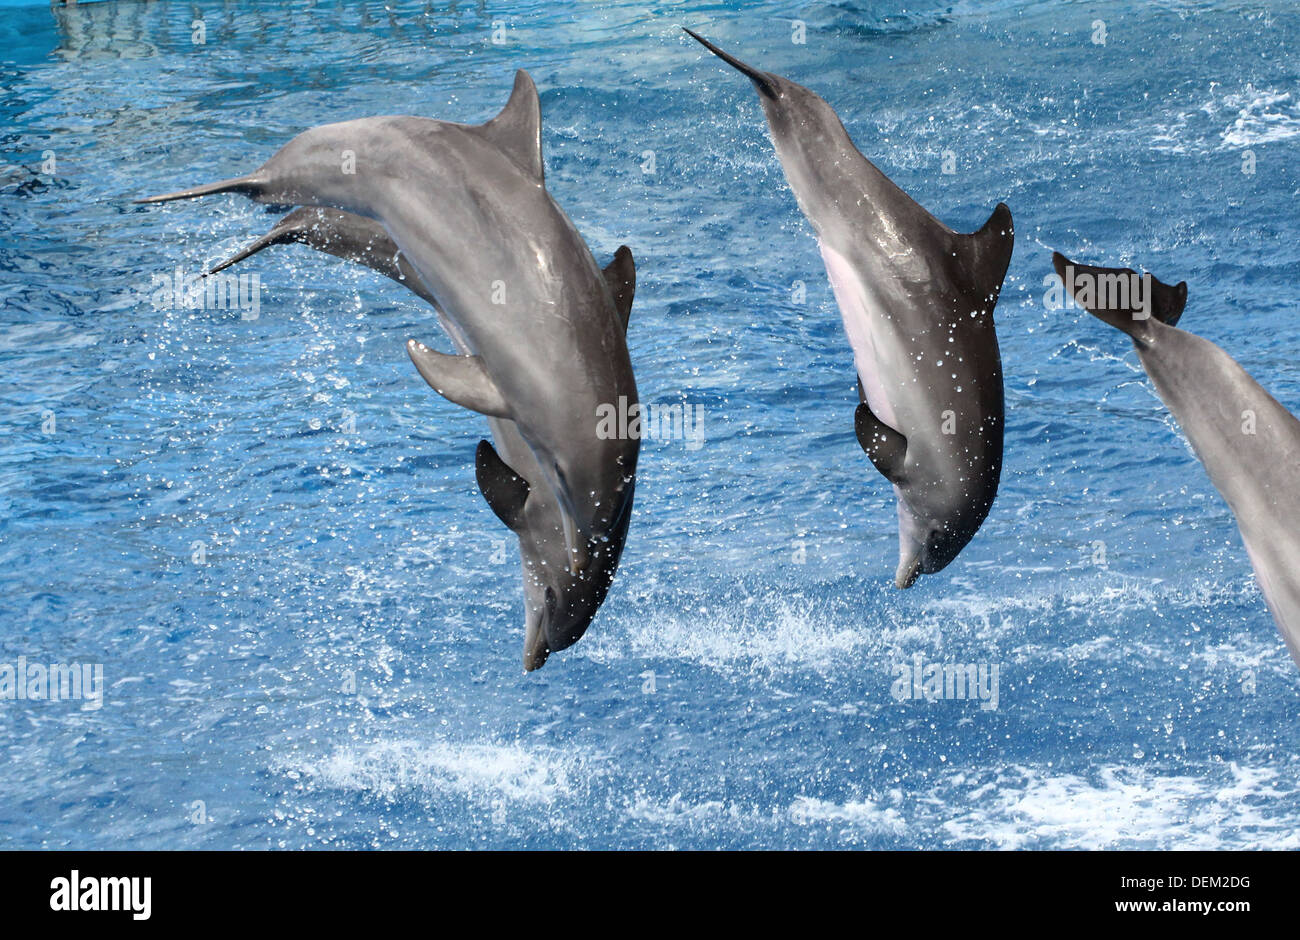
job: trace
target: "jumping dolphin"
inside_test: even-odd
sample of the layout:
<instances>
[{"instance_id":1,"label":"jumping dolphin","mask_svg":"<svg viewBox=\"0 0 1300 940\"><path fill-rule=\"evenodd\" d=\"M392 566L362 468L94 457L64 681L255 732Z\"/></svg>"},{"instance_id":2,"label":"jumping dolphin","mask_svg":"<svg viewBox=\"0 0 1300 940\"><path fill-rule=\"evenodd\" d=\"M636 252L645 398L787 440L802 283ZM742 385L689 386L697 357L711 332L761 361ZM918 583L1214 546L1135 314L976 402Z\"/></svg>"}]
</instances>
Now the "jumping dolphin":
<instances>
[{"instance_id":1,"label":"jumping dolphin","mask_svg":"<svg viewBox=\"0 0 1300 940\"><path fill-rule=\"evenodd\" d=\"M1173 287L1129 269L1101 268L1075 264L1059 253L1052 254L1055 270L1080 305L1103 321L1130 336L1141 364L1233 513L1266 603L1296 664L1300 667L1300 470L1300 422L1217 345L1176 327L1188 297L1185 281Z\"/></svg>"},{"instance_id":2,"label":"jumping dolphin","mask_svg":"<svg viewBox=\"0 0 1300 940\"><path fill-rule=\"evenodd\" d=\"M519 537L523 574L525 609L524 669L531 672L544 664L549 654L572 645L583 635L607 594L619 562L631 513L625 513L618 529L593 554L590 566L578 576L569 572L560 509L533 454L511 420L488 417L497 448L481 440L476 453L476 476L481 492L497 517ZM207 273L214 274L272 245L295 243L362 264L404 285L434 307L462 355L469 351L436 301L384 230L376 221L335 209L298 208L278 222L269 233ZM603 274L612 289L625 330L635 290L635 269L630 249L622 245ZM628 485L628 501L633 499L634 482Z\"/></svg>"},{"instance_id":3,"label":"jumping dolphin","mask_svg":"<svg viewBox=\"0 0 1300 940\"><path fill-rule=\"evenodd\" d=\"M412 341L407 348L424 378L445 398L491 417L511 419L536 458L542 477L558 498L571 573L587 567L593 551L620 529L629 506L640 441L598 434L599 406L621 401L637 403L636 384L614 295L581 236L544 187L539 97L532 79L521 69L503 112L483 125L473 126L408 116L374 117L315 127L296 136L258 169L241 177L139 201L160 202L226 192L241 193L259 202L340 209L376 220L438 302L469 354L446 356Z\"/></svg>"},{"instance_id":4,"label":"jumping dolphin","mask_svg":"<svg viewBox=\"0 0 1300 940\"><path fill-rule=\"evenodd\" d=\"M800 207L813 226L855 359L861 403L854 414L858 441L880 473L894 485L898 505L899 555L895 586L909 588L922 573L937 573L951 562L983 523L996 494L1002 465L1004 403L1000 355L992 315L1011 256L1013 235L1010 210L1000 203L980 231L967 235L950 230L902 191L857 150L831 106L813 92L786 79L747 66L688 29L687 33L754 82L781 165Z\"/></svg>"}]
</instances>

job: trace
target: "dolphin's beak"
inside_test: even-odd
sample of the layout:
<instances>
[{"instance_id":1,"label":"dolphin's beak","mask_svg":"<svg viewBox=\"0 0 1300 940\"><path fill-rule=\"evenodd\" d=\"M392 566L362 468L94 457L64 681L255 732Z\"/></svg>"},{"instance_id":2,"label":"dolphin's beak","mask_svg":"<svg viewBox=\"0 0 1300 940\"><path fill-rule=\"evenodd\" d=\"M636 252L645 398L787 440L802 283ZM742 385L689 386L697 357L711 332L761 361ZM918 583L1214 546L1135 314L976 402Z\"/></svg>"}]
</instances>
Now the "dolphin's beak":
<instances>
[{"instance_id":1,"label":"dolphin's beak","mask_svg":"<svg viewBox=\"0 0 1300 940\"><path fill-rule=\"evenodd\" d=\"M685 32L704 46L710 51L747 76L754 82L760 93L774 99L778 97L779 91L771 76L738 60L688 28L682 27Z\"/></svg>"},{"instance_id":2,"label":"dolphin's beak","mask_svg":"<svg viewBox=\"0 0 1300 940\"><path fill-rule=\"evenodd\" d=\"M250 175L198 186L190 189L134 200L134 204L148 204L200 197L216 193L235 192L254 196L259 190L261 184Z\"/></svg>"},{"instance_id":3,"label":"dolphin's beak","mask_svg":"<svg viewBox=\"0 0 1300 940\"><path fill-rule=\"evenodd\" d=\"M906 589L911 587L920 576L922 565L921 551L916 550L913 554L900 560L896 573L895 584L897 589Z\"/></svg>"},{"instance_id":4,"label":"dolphin's beak","mask_svg":"<svg viewBox=\"0 0 1300 940\"><path fill-rule=\"evenodd\" d=\"M530 637L525 642L523 654L523 667L526 672L535 671L545 664L549 654L549 649L546 643L544 632L531 627L529 631Z\"/></svg>"},{"instance_id":5,"label":"dolphin's beak","mask_svg":"<svg viewBox=\"0 0 1300 940\"><path fill-rule=\"evenodd\" d=\"M546 624L554 612L556 605L556 598L553 590L547 586L545 593L545 603L534 609L526 605L525 638L523 652L523 665L525 672L535 671L545 664L550 652L547 639Z\"/></svg>"},{"instance_id":6,"label":"dolphin's beak","mask_svg":"<svg viewBox=\"0 0 1300 940\"><path fill-rule=\"evenodd\" d=\"M295 240L295 233L290 231L282 231L278 227L229 258L204 273L204 277L215 274L244 260L250 256L270 246Z\"/></svg>"}]
</instances>

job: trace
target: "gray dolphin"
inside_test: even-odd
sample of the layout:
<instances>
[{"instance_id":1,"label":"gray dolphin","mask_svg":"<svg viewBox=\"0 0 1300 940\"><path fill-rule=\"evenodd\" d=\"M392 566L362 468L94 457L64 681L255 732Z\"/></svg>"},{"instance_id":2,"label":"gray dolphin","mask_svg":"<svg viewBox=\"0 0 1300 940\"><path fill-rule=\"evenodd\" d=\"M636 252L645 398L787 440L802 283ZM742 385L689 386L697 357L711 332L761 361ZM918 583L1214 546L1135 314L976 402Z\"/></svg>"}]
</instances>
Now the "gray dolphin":
<instances>
[{"instance_id":1,"label":"gray dolphin","mask_svg":"<svg viewBox=\"0 0 1300 940\"><path fill-rule=\"evenodd\" d=\"M981 526L996 496L1002 462L1004 402L1000 355L992 315L1012 251L1013 235L1010 209L1000 203L980 231L967 235L950 230L902 191L856 149L833 109L815 93L786 79L745 65L688 29L690 36L754 81L781 164L800 207L813 226L854 355L861 402L855 413L855 431L863 450L896 490L899 525L899 563L894 584L909 588L922 573L937 573L951 562Z\"/></svg>"},{"instance_id":2,"label":"gray dolphin","mask_svg":"<svg viewBox=\"0 0 1300 940\"><path fill-rule=\"evenodd\" d=\"M1074 264L1058 252L1053 254L1054 268L1078 303L1095 316L1127 334L1133 341L1140 362L1235 517L1265 601L1296 664L1300 667L1300 485L1300 423L1234 360L1214 343L1176 327L1188 297L1185 281L1173 287L1129 269L1103 268Z\"/></svg>"},{"instance_id":3,"label":"gray dolphin","mask_svg":"<svg viewBox=\"0 0 1300 940\"><path fill-rule=\"evenodd\" d=\"M469 355L443 355L411 340L407 349L423 377L445 398L488 416L512 420L537 459L541 474L559 502L571 572L582 572L594 551L619 529L629 506L640 441L599 435L597 417L599 406L639 400L615 297L579 232L544 187L539 96L530 76L520 70L505 109L486 124L474 126L408 116L374 117L315 127L299 134L256 170L246 176L141 200L147 204L232 191L264 203L336 208L377 220L439 304Z\"/></svg>"},{"instance_id":4,"label":"gray dolphin","mask_svg":"<svg viewBox=\"0 0 1300 940\"><path fill-rule=\"evenodd\" d=\"M560 508L531 450L512 420L488 417L497 448L481 440L476 451L476 478L481 492L497 517L518 536L523 570L525 612L524 669L531 672L544 664L550 653L569 647L583 635L604 599L613 580L624 544L631 513L627 512L607 542L597 548L587 569L576 576L569 571ZM469 351L450 320L381 225L373 220L338 210L303 207L280 219L270 232L207 273L214 274L270 246L297 243L362 264L403 284L434 307L462 355ZM614 294L625 330L635 288L635 269L630 249L622 245L603 273ZM629 511L634 492L634 483L628 484Z\"/></svg>"}]
</instances>

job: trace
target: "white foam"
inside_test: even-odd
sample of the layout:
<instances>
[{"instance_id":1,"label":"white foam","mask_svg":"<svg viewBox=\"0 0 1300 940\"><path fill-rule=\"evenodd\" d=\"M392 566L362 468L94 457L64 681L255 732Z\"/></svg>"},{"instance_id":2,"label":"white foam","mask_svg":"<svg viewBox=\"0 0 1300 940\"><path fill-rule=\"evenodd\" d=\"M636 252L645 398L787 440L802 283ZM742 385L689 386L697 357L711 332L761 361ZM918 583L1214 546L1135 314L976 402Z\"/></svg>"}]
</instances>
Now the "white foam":
<instances>
[{"instance_id":1,"label":"white foam","mask_svg":"<svg viewBox=\"0 0 1300 940\"><path fill-rule=\"evenodd\" d=\"M907 829L902 815L893 807L882 807L873 799L850 800L840 803L800 795L788 806L748 806L716 800L692 802L676 794L666 801L656 801L640 794L627 806L626 813L631 818L661 826L688 826L694 828L710 828L729 823L749 834L760 828L778 828L787 823L802 827L835 824L856 835L900 835Z\"/></svg>"},{"instance_id":2,"label":"white foam","mask_svg":"<svg viewBox=\"0 0 1300 940\"><path fill-rule=\"evenodd\" d=\"M1287 139L1300 135L1300 105L1289 92L1270 88L1257 88L1248 83L1241 91L1225 91L1216 83L1211 83L1209 97L1199 106L1172 114L1167 120L1154 122L1151 126L1153 148L1158 151L1177 153L1238 150Z\"/></svg>"},{"instance_id":3,"label":"white foam","mask_svg":"<svg viewBox=\"0 0 1300 940\"><path fill-rule=\"evenodd\" d=\"M1256 89L1248 84L1243 92L1222 95L1222 108L1229 111L1236 110L1236 116L1221 135L1223 146L1230 148L1243 148L1287 139L1300 135L1300 107L1289 92L1280 92L1270 89Z\"/></svg>"},{"instance_id":4,"label":"white foam","mask_svg":"<svg viewBox=\"0 0 1300 940\"><path fill-rule=\"evenodd\" d=\"M298 767L296 771L326 787L365 792L389 799L408 791L448 793L478 800L547 803L574 792L581 758L547 748L526 748L518 744L474 743L454 743L443 741L394 740L359 746L340 747L327 757Z\"/></svg>"},{"instance_id":5,"label":"white foam","mask_svg":"<svg viewBox=\"0 0 1300 940\"><path fill-rule=\"evenodd\" d=\"M1106 765L1088 778L1073 773L1053 774L1021 767L1011 768L996 785L985 784L964 795L976 808L944 823L943 828L954 841L988 840L1002 848L1150 849L1300 848L1300 828L1295 809L1296 786L1275 787L1280 775L1270 768L1243 768L1228 764L1231 782L1214 782L1223 773L1213 768L1202 777L1155 773L1136 767Z\"/></svg>"},{"instance_id":6,"label":"white foam","mask_svg":"<svg viewBox=\"0 0 1300 940\"><path fill-rule=\"evenodd\" d=\"M845 621L836 622L816 609L817 605L808 599L774 593L767 596L738 598L734 605L680 608L668 602L646 615L638 615L623 632L602 631L580 648L581 654L597 662L616 662L630 655L648 658L683 659L721 670L762 668L777 669L792 666L817 669L848 661L870 641L866 633Z\"/></svg>"},{"instance_id":7,"label":"white foam","mask_svg":"<svg viewBox=\"0 0 1300 940\"><path fill-rule=\"evenodd\" d=\"M1189 583L1129 575L1116 570L1077 570L1065 583L1025 585L1010 594L968 592L916 602L886 594L877 599L845 597L837 590L821 596L769 591L747 593L742 586L729 604L682 602L680 595L652 594L627 607L573 649L575 654L606 665L633 658L691 662L723 672L829 672L847 669L888 668L901 655L924 649L946 654L953 649L1004 662L1114 662L1138 654L1150 660L1185 665L1190 657L1290 676L1294 669L1282 643L1273 641L1275 632L1248 573L1237 579L1200 578ZM1253 622L1225 636L1214 633L1215 648L1196 645L1195 620L1239 619L1241 609L1255 609ZM1145 633L1131 623L1135 611L1147 619L1155 611L1185 611L1189 616L1169 627L1155 624ZM1042 631L1044 623L1070 625L1069 633Z\"/></svg>"},{"instance_id":8,"label":"white foam","mask_svg":"<svg viewBox=\"0 0 1300 940\"><path fill-rule=\"evenodd\" d=\"M876 802L869 799L836 803L810 797L798 797L788 809L789 818L797 825L808 825L822 823L840 823L851 829L878 834L901 835L907 828L901 813L891 807L881 807Z\"/></svg>"},{"instance_id":9,"label":"white foam","mask_svg":"<svg viewBox=\"0 0 1300 940\"><path fill-rule=\"evenodd\" d=\"M714 823L728 816L739 817L738 811L734 804L729 811L727 804L720 801L706 801L695 803L685 800L679 792L665 802L656 801L639 793L627 807L626 812L630 818L660 826L673 826L685 824L705 825Z\"/></svg>"}]
</instances>

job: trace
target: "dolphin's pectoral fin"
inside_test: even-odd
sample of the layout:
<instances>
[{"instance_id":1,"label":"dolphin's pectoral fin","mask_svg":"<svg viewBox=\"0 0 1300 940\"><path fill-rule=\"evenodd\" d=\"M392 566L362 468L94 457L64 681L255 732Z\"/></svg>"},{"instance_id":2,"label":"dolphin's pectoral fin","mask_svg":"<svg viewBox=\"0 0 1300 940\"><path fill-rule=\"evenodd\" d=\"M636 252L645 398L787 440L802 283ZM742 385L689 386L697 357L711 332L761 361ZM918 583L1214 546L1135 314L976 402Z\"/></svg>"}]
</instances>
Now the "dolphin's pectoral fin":
<instances>
[{"instance_id":1,"label":"dolphin's pectoral fin","mask_svg":"<svg viewBox=\"0 0 1300 940\"><path fill-rule=\"evenodd\" d=\"M603 271L604 277L614 296L616 308L625 334L627 330L636 284L636 271L631 250L626 246L620 246L611 262Z\"/></svg>"},{"instance_id":2,"label":"dolphin's pectoral fin","mask_svg":"<svg viewBox=\"0 0 1300 940\"><path fill-rule=\"evenodd\" d=\"M1011 212L1005 204L999 203L983 227L968 235L958 237L958 255L964 263L969 277L973 295L984 305L981 309L991 312L996 302L1012 255L1014 234Z\"/></svg>"},{"instance_id":3,"label":"dolphin's pectoral fin","mask_svg":"<svg viewBox=\"0 0 1300 940\"><path fill-rule=\"evenodd\" d=\"M855 430L861 447L881 474L892 483L902 483L907 442L903 435L879 420L864 400L855 410Z\"/></svg>"},{"instance_id":4,"label":"dolphin's pectoral fin","mask_svg":"<svg viewBox=\"0 0 1300 940\"><path fill-rule=\"evenodd\" d=\"M432 350L414 340L408 340L407 351L421 375L436 392L454 403L488 416L508 419L512 416L503 396L487 372L479 356L449 355Z\"/></svg>"},{"instance_id":5,"label":"dolphin's pectoral fin","mask_svg":"<svg viewBox=\"0 0 1300 940\"><path fill-rule=\"evenodd\" d=\"M518 531L522 528L524 506L530 491L529 483L505 463L487 440L480 440L476 451L475 474L480 490L489 506L503 524L513 531Z\"/></svg>"},{"instance_id":6,"label":"dolphin's pectoral fin","mask_svg":"<svg viewBox=\"0 0 1300 940\"><path fill-rule=\"evenodd\" d=\"M1077 264L1058 252L1053 252L1053 264L1056 272L1078 303L1096 317L1126 333L1136 341L1142 342L1148 339L1150 319L1154 319L1169 326L1175 326L1181 317L1187 298L1187 285L1185 281L1171 286L1160 281L1150 274L1140 275L1132 269L1106 268Z\"/></svg>"},{"instance_id":7,"label":"dolphin's pectoral fin","mask_svg":"<svg viewBox=\"0 0 1300 940\"><path fill-rule=\"evenodd\" d=\"M541 125L540 102L536 87L528 73L522 69L517 71L511 96L502 111L495 117L477 128L482 135L510 156L519 166L532 174L540 182L545 177L541 148Z\"/></svg>"}]
</instances>

